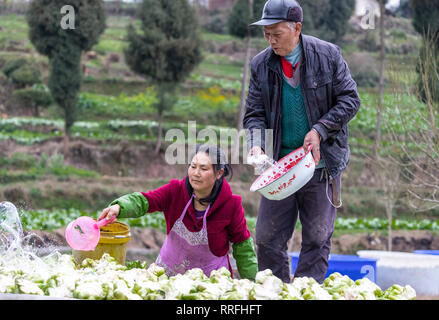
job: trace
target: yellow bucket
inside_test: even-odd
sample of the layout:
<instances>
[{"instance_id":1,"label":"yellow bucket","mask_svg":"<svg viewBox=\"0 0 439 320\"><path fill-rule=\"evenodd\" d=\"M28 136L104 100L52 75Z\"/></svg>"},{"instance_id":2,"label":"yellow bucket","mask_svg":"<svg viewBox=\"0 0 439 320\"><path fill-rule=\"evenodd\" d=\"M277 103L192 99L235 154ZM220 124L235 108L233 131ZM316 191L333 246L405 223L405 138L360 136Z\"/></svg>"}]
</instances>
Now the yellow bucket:
<instances>
[{"instance_id":1,"label":"yellow bucket","mask_svg":"<svg viewBox=\"0 0 439 320\"><path fill-rule=\"evenodd\" d=\"M72 250L73 256L75 260L80 265L84 259L89 258L97 260L101 258L104 253L108 253L108 254L116 259L121 265L125 265L126 253L126 243L130 241L131 239L130 229L129 226L117 221L101 227L100 232L100 237L97 247L92 251L88 251Z\"/></svg>"}]
</instances>

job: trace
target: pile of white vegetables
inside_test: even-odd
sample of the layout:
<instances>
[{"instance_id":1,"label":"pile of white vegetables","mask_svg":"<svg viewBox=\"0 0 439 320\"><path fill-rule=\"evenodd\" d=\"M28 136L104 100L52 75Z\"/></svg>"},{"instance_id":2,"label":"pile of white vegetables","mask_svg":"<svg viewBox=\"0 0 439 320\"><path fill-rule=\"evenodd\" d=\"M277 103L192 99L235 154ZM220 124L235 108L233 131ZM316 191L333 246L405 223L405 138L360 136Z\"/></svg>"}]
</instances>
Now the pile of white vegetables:
<instances>
[{"instance_id":1,"label":"pile of white vegetables","mask_svg":"<svg viewBox=\"0 0 439 320\"><path fill-rule=\"evenodd\" d=\"M164 269L153 263L148 266L144 263L139 263L134 267L122 266L108 254L104 254L100 260L85 259L81 265L77 265L71 255L62 254L34 260L20 267L15 263L5 263L0 261L0 293L30 294L43 295L60 298L95 299L99 300L122 299L148 300L161 299L174 299L255 300L267 300L271 299L280 300L329 300L336 299L361 300L414 299L416 295L414 289L409 286L404 287L395 285L384 291L367 278L354 281L349 278L338 273L332 273L321 285L312 278L304 277L295 279L292 283L286 284L272 274L271 270L267 270L258 272L255 281L232 278L230 272L225 268L213 271L208 278L199 268L191 269L184 274L171 277L166 276Z\"/></svg>"}]
</instances>

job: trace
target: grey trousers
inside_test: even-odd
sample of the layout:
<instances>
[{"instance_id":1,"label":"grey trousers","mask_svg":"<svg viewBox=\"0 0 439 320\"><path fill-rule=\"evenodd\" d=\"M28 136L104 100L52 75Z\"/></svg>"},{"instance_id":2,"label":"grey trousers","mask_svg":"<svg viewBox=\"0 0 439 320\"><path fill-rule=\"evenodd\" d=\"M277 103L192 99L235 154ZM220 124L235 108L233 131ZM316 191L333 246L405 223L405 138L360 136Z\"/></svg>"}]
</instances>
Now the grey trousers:
<instances>
[{"instance_id":1,"label":"grey trousers","mask_svg":"<svg viewBox=\"0 0 439 320\"><path fill-rule=\"evenodd\" d=\"M326 274L336 213L336 208L328 201L328 197L333 202L333 188L334 186L340 195L340 175L332 181L327 180L326 169L316 169L314 175L307 184L294 194L283 200L269 200L264 197L261 199L256 226L256 241L259 270L271 269L274 275L278 277L284 282L289 283L291 279L291 275L287 245L293 234L298 216L302 225L302 244L298 264L294 277L313 277L317 282L322 283Z\"/></svg>"}]
</instances>

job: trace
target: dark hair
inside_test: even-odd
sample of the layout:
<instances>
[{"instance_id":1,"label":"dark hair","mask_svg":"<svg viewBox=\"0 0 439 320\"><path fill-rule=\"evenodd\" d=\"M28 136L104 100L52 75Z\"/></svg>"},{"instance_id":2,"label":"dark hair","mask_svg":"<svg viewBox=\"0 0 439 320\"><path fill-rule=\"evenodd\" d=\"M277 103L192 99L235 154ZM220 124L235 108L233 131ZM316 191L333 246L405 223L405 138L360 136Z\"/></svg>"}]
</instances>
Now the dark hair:
<instances>
[{"instance_id":1,"label":"dark hair","mask_svg":"<svg viewBox=\"0 0 439 320\"><path fill-rule=\"evenodd\" d=\"M197 144L195 150L194 154L190 158L191 162L193 158L198 152L203 152L209 156L215 173L219 172L223 168L224 172L220 178L216 180L210 195L202 199L198 199L199 202L203 204L213 204L217 198L221 190L224 178L230 175L230 179L233 175L232 168L227 162L224 152L219 148L214 146L208 145L204 145ZM186 177L185 184L190 197L193 193L193 189L189 181L189 177Z\"/></svg>"}]
</instances>

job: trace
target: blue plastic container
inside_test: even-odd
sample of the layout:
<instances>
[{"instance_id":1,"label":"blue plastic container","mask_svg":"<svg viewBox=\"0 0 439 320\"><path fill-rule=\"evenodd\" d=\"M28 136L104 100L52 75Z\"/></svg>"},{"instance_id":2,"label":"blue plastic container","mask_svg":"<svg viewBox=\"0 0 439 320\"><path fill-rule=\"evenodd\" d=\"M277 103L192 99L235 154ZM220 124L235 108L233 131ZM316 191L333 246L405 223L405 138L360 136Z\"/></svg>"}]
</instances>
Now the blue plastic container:
<instances>
[{"instance_id":1,"label":"blue plastic container","mask_svg":"<svg viewBox=\"0 0 439 320\"><path fill-rule=\"evenodd\" d=\"M367 278L375 283L376 283L376 259L362 258L358 256L354 255L346 255L330 254L328 262L328 269L325 278L327 278L331 273L338 272L343 275L347 275L350 279L355 280L363 278ZM291 252L289 254L291 258L291 272L293 275L296 270L299 258L299 252Z\"/></svg>"},{"instance_id":2,"label":"blue plastic container","mask_svg":"<svg viewBox=\"0 0 439 320\"><path fill-rule=\"evenodd\" d=\"M418 254L424 254L435 255L439 255L439 250L417 250L413 251L413 253Z\"/></svg>"}]
</instances>

